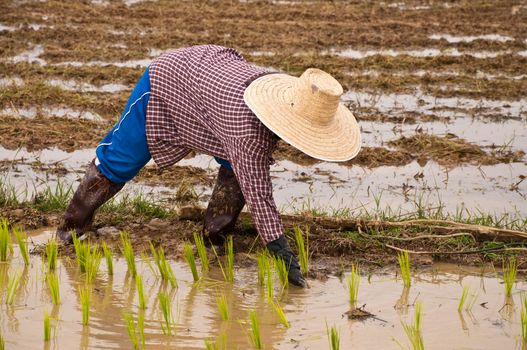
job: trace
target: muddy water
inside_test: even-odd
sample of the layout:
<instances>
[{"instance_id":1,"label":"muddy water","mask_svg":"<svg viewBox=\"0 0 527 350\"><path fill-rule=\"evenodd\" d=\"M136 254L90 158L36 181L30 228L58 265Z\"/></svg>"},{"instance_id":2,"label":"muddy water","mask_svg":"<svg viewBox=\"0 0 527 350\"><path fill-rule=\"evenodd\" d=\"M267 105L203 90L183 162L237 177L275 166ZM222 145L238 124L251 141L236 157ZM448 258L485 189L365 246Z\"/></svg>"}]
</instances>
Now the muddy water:
<instances>
[{"instance_id":1,"label":"muddy water","mask_svg":"<svg viewBox=\"0 0 527 350\"><path fill-rule=\"evenodd\" d=\"M256 272L254 268L238 268L234 284L219 282L220 274L214 267L203 284L194 285L187 265L179 261L171 262L179 283L179 288L173 289L163 285L151 272L144 262L138 261L138 268L143 277L148 306L145 312L145 336L148 349L204 349L204 339L226 336L227 349L251 349L247 334L248 311L254 309L258 312L265 349L327 349L326 325L336 325L340 331L341 349L399 349L398 342L406 347L408 343L401 325L402 321L412 321L415 301L421 301L423 306L422 328L426 349L481 349L514 348L518 346L520 334L519 314L520 294L527 286L523 280L514 287L513 299L506 301L502 286L494 271L482 269L472 270L467 268L449 265L439 265L414 273L412 288L405 290L393 271L388 270L369 276L362 276L358 304L377 316L363 321L349 320L343 315L349 308L344 278L330 277L325 281L310 280L310 288L303 290L291 287L280 300L291 326L288 330L281 325L265 298L265 291L256 285ZM23 277L19 291L12 306L0 303L0 329L5 338L7 348L28 349L93 349L132 348L122 318L123 311L131 311L137 318L138 306L135 284L126 271L126 265L122 259L115 262L115 276L108 278L104 262L94 285L89 326L82 326L78 292L78 287L84 283L73 260L61 259L58 268L62 304L53 308L43 277L43 267L39 257L33 255L31 265L23 271ZM157 293L163 290L169 293L176 316L177 334L172 337L163 335L159 322L161 317L156 300ZM457 304L463 285L469 285L477 300L471 312L458 313ZM50 312L56 325L54 337L49 344L44 344L42 326L45 309ZM231 321L221 321L214 299L223 292L228 299ZM0 272L22 270L22 262L15 250L15 256L9 263L0 265ZM30 235L35 242L45 242L51 231L40 231ZM5 285L0 290L0 301L5 299Z\"/></svg>"}]
</instances>

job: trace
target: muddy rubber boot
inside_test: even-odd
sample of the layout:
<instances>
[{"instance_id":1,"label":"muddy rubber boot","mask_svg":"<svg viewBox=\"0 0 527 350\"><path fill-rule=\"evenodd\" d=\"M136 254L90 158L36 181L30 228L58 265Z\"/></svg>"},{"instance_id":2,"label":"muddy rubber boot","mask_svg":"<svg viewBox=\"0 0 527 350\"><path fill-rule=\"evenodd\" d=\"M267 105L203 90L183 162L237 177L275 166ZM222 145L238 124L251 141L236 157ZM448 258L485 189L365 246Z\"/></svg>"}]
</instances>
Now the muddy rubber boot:
<instances>
[{"instance_id":1,"label":"muddy rubber boot","mask_svg":"<svg viewBox=\"0 0 527 350\"><path fill-rule=\"evenodd\" d=\"M98 208L117 193L124 185L113 183L106 178L97 168L93 162L91 162L82 181L74 194L72 199L64 215L63 220L57 231L57 235L63 242L68 243L72 241L72 231L75 230L77 237L81 236L92 221L96 210Z\"/></svg>"},{"instance_id":2,"label":"muddy rubber boot","mask_svg":"<svg viewBox=\"0 0 527 350\"><path fill-rule=\"evenodd\" d=\"M222 246L226 239L225 236L233 230L239 215L245 204L245 200L235 175L233 171L221 166L218 175L216 183L204 217L204 225L203 232L205 241L217 245Z\"/></svg>"}]
</instances>

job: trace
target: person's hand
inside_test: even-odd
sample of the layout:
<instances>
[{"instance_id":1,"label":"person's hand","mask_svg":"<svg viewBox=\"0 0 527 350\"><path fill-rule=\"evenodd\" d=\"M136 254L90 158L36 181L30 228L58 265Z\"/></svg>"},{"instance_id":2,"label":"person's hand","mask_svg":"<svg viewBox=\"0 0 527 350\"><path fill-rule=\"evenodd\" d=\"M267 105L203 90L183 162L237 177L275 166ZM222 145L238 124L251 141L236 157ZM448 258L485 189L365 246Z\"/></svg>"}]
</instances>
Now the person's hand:
<instances>
[{"instance_id":1,"label":"person's hand","mask_svg":"<svg viewBox=\"0 0 527 350\"><path fill-rule=\"evenodd\" d=\"M283 259L288 267L288 278L289 282L295 285L303 288L306 287L306 281L300 269L298 261L296 257L292 251L284 235L282 235L277 239L268 243L266 245L269 252L275 256Z\"/></svg>"}]
</instances>

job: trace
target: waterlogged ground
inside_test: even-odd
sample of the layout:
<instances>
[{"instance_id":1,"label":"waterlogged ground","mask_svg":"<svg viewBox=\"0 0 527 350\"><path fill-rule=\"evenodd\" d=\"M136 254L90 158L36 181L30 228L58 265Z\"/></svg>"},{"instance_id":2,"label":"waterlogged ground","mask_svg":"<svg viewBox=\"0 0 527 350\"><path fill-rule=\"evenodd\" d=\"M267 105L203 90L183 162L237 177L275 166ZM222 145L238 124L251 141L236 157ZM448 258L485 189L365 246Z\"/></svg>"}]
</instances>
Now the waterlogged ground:
<instances>
[{"instance_id":1,"label":"waterlogged ground","mask_svg":"<svg viewBox=\"0 0 527 350\"><path fill-rule=\"evenodd\" d=\"M290 329L283 326L266 300L264 289L257 286L254 263L237 268L234 283L222 283L219 268L213 267L204 283L193 284L189 267L182 261L171 261L180 287L174 289L161 283L142 260L138 260L139 273L143 276L147 305L145 312L145 336L147 349L204 349L204 339L225 338L227 349L251 349L248 337L248 310L256 310L261 323L261 333L265 349L329 349L326 333L326 324L338 327L342 349L399 349L409 344L402 327L402 322L412 322L415 302L422 302L422 330L425 347L429 349L509 349L520 348L520 294L527 286L522 277L515 285L512 298L505 298L503 286L497 272L489 267L473 268L451 265L434 265L412 273L412 287L406 290L392 269L379 270L361 277L358 305L376 316L363 320L349 320L345 314L350 308L346 287L347 271L340 278L333 275L324 280L309 279L310 288L304 290L291 287L279 299L290 325ZM15 256L7 263L0 263L0 273L23 271L21 284L12 307L3 303L6 286L0 287L0 329L5 339L7 349L64 349L68 348L91 349L132 348L122 316L126 310L138 316L138 300L134 281L127 273L126 264L122 258L114 262L114 277L107 277L104 261L94 284L89 326L82 326L78 289L85 282L74 260L65 257L59 260L57 273L60 281L61 305L53 307L43 275L45 269L39 256L31 256L31 265L24 269L22 260L15 248ZM177 333L172 337L163 335L160 324L161 316L156 296L161 290L169 293L175 314ZM457 312L457 305L463 286L470 286L470 295L475 294L477 298L471 311ZM45 344L43 340L43 317L46 309L50 312L55 327L52 340ZM227 297L231 320L222 322L216 304L216 297L222 293ZM41 230L30 233L35 244L45 243L53 230ZM246 260L244 254L237 254L236 261ZM280 288L276 285L275 292L278 296Z\"/></svg>"}]
</instances>

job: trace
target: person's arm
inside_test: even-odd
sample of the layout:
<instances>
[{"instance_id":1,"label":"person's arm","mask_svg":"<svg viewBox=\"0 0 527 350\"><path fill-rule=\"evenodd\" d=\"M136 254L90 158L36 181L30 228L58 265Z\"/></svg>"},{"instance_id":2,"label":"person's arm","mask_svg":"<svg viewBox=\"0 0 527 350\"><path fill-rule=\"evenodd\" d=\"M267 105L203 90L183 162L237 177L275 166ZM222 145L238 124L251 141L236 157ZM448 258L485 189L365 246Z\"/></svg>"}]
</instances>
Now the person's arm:
<instances>
[{"instance_id":1,"label":"person's arm","mask_svg":"<svg viewBox=\"0 0 527 350\"><path fill-rule=\"evenodd\" d=\"M256 140L249 138L238 138L231 140L229 159L237 178L256 227L261 238L271 253L282 258L289 266L289 279L291 283L301 286L305 286L305 281L300 270L297 258L293 253L284 235L284 229L281 218L273 198L272 185L270 174L270 152Z\"/></svg>"}]
</instances>

